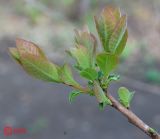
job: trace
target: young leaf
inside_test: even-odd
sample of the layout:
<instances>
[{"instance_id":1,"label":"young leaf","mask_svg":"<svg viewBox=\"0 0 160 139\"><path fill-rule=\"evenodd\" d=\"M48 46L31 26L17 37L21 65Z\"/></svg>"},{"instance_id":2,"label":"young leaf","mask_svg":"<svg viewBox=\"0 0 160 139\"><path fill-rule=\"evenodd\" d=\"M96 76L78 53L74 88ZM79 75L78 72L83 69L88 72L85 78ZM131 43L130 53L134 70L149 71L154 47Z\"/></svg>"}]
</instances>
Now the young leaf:
<instances>
[{"instance_id":1,"label":"young leaf","mask_svg":"<svg viewBox=\"0 0 160 139\"><path fill-rule=\"evenodd\" d=\"M73 48L69 50L71 51L67 51L76 61L77 62L77 66L81 69L91 68L89 67L93 66L91 64L91 58L87 50L87 48L81 45L77 45L76 48Z\"/></svg>"},{"instance_id":2,"label":"young leaf","mask_svg":"<svg viewBox=\"0 0 160 139\"><path fill-rule=\"evenodd\" d=\"M57 69L58 66L57 66L49 61L47 59L43 52L38 46L31 42L23 40L24 39L17 39L16 42L17 48L10 48L10 52L11 54L18 62L23 68L26 72L32 76L45 81L54 82L60 82L60 81Z\"/></svg>"},{"instance_id":3,"label":"young leaf","mask_svg":"<svg viewBox=\"0 0 160 139\"><path fill-rule=\"evenodd\" d=\"M30 54L26 55L23 55L21 58L21 60L22 66L25 71L32 76L45 81L54 82L60 82L60 79L58 73L57 66L50 62L40 58L34 57L33 55L29 55Z\"/></svg>"},{"instance_id":4,"label":"young leaf","mask_svg":"<svg viewBox=\"0 0 160 139\"><path fill-rule=\"evenodd\" d=\"M95 58L97 43L96 39L94 35L90 33L88 27L85 27L82 31L78 30L75 30L76 36L75 35L75 40L76 44L81 45L87 48L87 52L89 53L90 61L93 68L95 65Z\"/></svg>"},{"instance_id":5,"label":"young leaf","mask_svg":"<svg viewBox=\"0 0 160 139\"><path fill-rule=\"evenodd\" d=\"M25 55L29 54L35 56L35 57L39 57L43 59L46 59L47 61L47 58L42 50L35 44L29 41L28 41L18 38L17 40L16 38L16 43L17 49L20 55L21 58L21 55Z\"/></svg>"},{"instance_id":6,"label":"young leaf","mask_svg":"<svg viewBox=\"0 0 160 139\"><path fill-rule=\"evenodd\" d=\"M96 58L96 61L98 65L103 72L106 77L117 65L118 63L118 57L115 55L107 53L100 53L102 54L98 54Z\"/></svg>"},{"instance_id":7,"label":"young leaf","mask_svg":"<svg viewBox=\"0 0 160 139\"><path fill-rule=\"evenodd\" d=\"M93 81L94 80L98 78L98 74L96 70L91 68L86 68L88 69L84 69L84 70L80 72L80 75L85 78Z\"/></svg>"},{"instance_id":8,"label":"young leaf","mask_svg":"<svg viewBox=\"0 0 160 139\"><path fill-rule=\"evenodd\" d=\"M120 76L118 75L112 74L108 76L108 78L109 82L114 81L116 81L120 79Z\"/></svg>"},{"instance_id":9,"label":"young leaf","mask_svg":"<svg viewBox=\"0 0 160 139\"><path fill-rule=\"evenodd\" d=\"M130 106L130 104L132 100L134 93L129 91L128 89L124 87L120 87L118 91L119 100L120 102L124 107L129 108Z\"/></svg>"},{"instance_id":10,"label":"young leaf","mask_svg":"<svg viewBox=\"0 0 160 139\"><path fill-rule=\"evenodd\" d=\"M9 51L12 57L20 64L21 64L20 59L20 58L17 48L9 48Z\"/></svg>"},{"instance_id":11,"label":"young leaf","mask_svg":"<svg viewBox=\"0 0 160 139\"><path fill-rule=\"evenodd\" d=\"M107 78L103 78L101 81L102 87L104 88L108 88L109 84L113 81L115 81L119 80L120 76L118 75L110 74Z\"/></svg>"},{"instance_id":12,"label":"young leaf","mask_svg":"<svg viewBox=\"0 0 160 139\"><path fill-rule=\"evenodd\" d=\"M126 22L126 16L122 16L117 23L110 38L109 43L109 50L113 53L114 53L120 44L122 40L126 30L127 25Z\"/></svg>"},{"instance_id":13,"label":"young leaf","mask_svg":"<svg viewBox=\"0 0 160 139\"><path fill-rule=\"evenodd\" d=\"M157 133L157 131L155 129L151 128L149 128L149 133L153 134L154 135L158 134Z\"/></svg>"},{"instance_id":14,"label":"young leaf","mask_svg":"<svg viewBox=\"0 0 160 139\"><path fill-rule=\"evenodd\" d=\"M94 81L94 85L93 90L99 104L100 108L103 108L107 105L112 105L111 101L109 100L100 86L98 82Z\"/></svg>"},{"instance_id":15,"label":"young leaf","mask_svg":"<svg viewBox=\"0 0 160 139\"><path fill-rule=\"evenodd\" d=\"M98 79L101 79L104 75L105 74L101 71L98 71Z\"/></svg>"},{"instance_id":16,"label":"young leaf","mask_svg":"<svg viewBox=\"0 0 160 139\"><path fill-rule=\"evenodd\" d=\"M110 52L108 48L107 43L106 43L109 37L108 36L107 30L105 24L105 23L102 17L99 18L99 19L96 17L94 17L95 22L97 31L100 39L101 41L101 45L102 43L103 48L106 52Z\"/></svg>"},{"instance_id":17,"label":"young leaf","mask_svg":"<svg viewBox=\"0 0 160 139\"><path fill-rule=\"evenodd\" d=\"M121 54L123 51L127 42L128 34L128 32L126 28L125 34L124 34L122 39L115 51L115 55L121 55Z\"/></svg>"},{"instance_id":18,"label":"young leaf","mask_svg":"<svg viewBox=\"0 0 160 139\"><path fill-rule=\"evenodd\" d=\"M104 49L106 52L110 52L109 45L109 40L114 29L116 24L120 18L121 14L119 9L118 8L110 7L112 6L107 6L101 13L99 18L95 17L95 22L97 30L98 33Z\"/></svg>"},{"instance_id":19,"label":"young leaf","mask_svg":"<svg viewBox=\"0 0 160 139\"><path fill-rule=\"evenodd\" d=\"M90 33L88 27L85 27L82 31L80 30L76 30L75 28L75 35L76 33L75 40L76 44L82 45L87 48L87 49L93 53L95 53L96 45L97 41L96 43L96 39L94 35Z\"/></svg>"},{"instance_id":20,"label":"young leaf","mask_svg":"<svg viewBox=\"0 0 160 139\"><path fill-rule=\"evenodd\" d=\"M59 72L62 82L64 82L66 84L76 86L80 86L73 78L73 76L70 68L69 65L65 64L64 64L62 68L60 70L60 74Z\"/></svg>"},{"instance_id":21,"label":"young leaf","mask_svg":"<svg viewBox=\"0 0 160 139\"><path fill-rule=\"evenodd\" d=\"M104 8L101 14L104 18L107 25L111 27L109 28L112 29L112 31L110 32L112 32L118 20L119 20L121 16L120 9L115 7L109 6L108 6Z\"/></svg>"},{"instance_id":22,"label":"young leaf","mask_svg":"<svg viewBox=\"0 0 160 139\"><path fill-rule=\"evenodd\" d=\"M77 90L72 90L74 91L70 92L69 97L69 102L72 103L75 98L79 95L81 94L81 92Z\"/></svg>"}]
</instances>

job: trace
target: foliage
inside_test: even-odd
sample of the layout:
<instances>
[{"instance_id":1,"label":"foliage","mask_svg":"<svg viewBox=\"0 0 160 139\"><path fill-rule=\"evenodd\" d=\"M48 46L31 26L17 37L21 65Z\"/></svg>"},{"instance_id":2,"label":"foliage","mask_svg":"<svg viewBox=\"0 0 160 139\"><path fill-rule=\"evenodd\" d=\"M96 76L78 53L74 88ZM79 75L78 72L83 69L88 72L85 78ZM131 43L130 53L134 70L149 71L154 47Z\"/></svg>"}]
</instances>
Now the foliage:
<instances>
[{"instance_id":1,"label":"foliage","mask_svg":"<svg viewBox=\"0 0 160 139\"><path fill-rule=\"evenodd\" d=\"M119 99L121 103L124 107L129 108L130 106L130 104L132 100L134 93L129 91L128 89L124 87L120 87L118 91Z\"/></svg>"},{"instance_id":2,"label":"foliage","mask_svg":"<svg viewBox=\"0 0 160 139\"><path fill-rule=\"evenodd\" d=\"M103 50L101 52L97 52L97 39L89 30L86 26L82 31L78 30L75 30L75 47L72 48L66 51L75 61L75 65L73 66L78 73L82 77L88 81L87 87L82 87L74 78L70 67L66 63L62 66L57 65L49 60L47 58L41 49L35 44L31 42L21 39L16 39L16 48L10 48L9 50L12 56L22 67L26 72L32 76L45 81L51 82L62 83L70 86L76 89L72 91L69 96L69 101L72 102L74 98L78 95L82 93L88 94L95 97L101 109L102 109L107 105L112 105L112 103L105 93L105 90L107 90L111 82L119 80L119 76L112 73L117 66L119 62L119 58L123 51L125 47L127 40L128 35L126 19L127 20L126 15L121 15L120 9L113 7L105 7L98 17L95 16L94 20L96 27L102 46ZM132 95L126 88L120 88L118 92L120 101L125 107L129 108Z\"/></svg>"},{"instance_id":3,"label":"foliage","mask_svg":"<svg viewBox=\"0 0 160 139\"><path fill-rule=\"evenodd\" d=\"M69 97L69 102L72 103L75 98L79 95L81 94L81 92L77 90L72 90L74 91L70 92Z\"/></svg>"}]
</instances>

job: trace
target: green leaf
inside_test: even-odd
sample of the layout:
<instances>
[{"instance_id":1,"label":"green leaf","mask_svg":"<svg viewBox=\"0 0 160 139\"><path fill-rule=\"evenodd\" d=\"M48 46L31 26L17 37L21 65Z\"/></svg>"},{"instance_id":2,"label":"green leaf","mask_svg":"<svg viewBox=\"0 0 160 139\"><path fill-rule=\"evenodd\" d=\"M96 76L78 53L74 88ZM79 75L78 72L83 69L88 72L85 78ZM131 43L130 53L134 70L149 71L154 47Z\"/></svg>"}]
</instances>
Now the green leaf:
<instances>
[{"instance_id":1,"label":"green leaf","mask_svg":"<svg viewBox=\"0 0 160 139\"><path fill-rule=\"evenodd\" d=\"M81 92L76 90L72 90L74 91L70 92L69 97L69 102L72 103L73 101L77 96L81 94Z\"/></svg>"},{"instance_id":2,"label":"green leaf","mask_svg":"<svg viewBox=\"0 0 160 139\"><path fill-rule=\"evenodd\" d=\"M77 47L75 48L73 48L66 52L70 53L68 54L71 56L76 60L77 64L78 67L82 69L90 68L92 66L91 62L91 58L87 50L87 48L81 45L77 45Z\"/></svg>"},{"instance_id":3,"label":"green leaf","mask_svg":"<svg viewBox=\"0 0 160 139\"><path fill-rule=\"evenodd\" d=\"M99 37L101 41L101 43L103 47L103 49L107 52L109 52L109 50L107 46L107 42L106 44L107 41L105 41L109 38L108 35L104 20L103 19L101 16L99 19L96 17L94 18L96 26L96 27Z\"/></svg>"},{"instance_id":4,"label":"green leaf","mask_svg":"<svg viewBox=\"0 0 160 139\"><path fill-rule=\"evenodd\" d=\"M98 74L96 70L91 68L88 68L80 72L80 75L85 78L93 81L94 80L98 78Z\"/></svg>"},{"instance_id":5,"label":"green leaf","mask_svg":"<svg viewBox=\"0 0 160 139\"><path fill-rule=\"evenodd\" d=\"M106 77L114 68L115 70L116 65L117 67L118 61L118 57L115 55L107 53L100 53L102 54L98 54L96 58L96 61L98 65L103 72Z\"/></svg>"},{"instance_id":6,"label":"green leaf","mask_svg":"<svg viewBox=\"0 0 160 139\"><path fill-rule=\"evenodd\" d=\"M108 104L108 102L102 102L104 103L99 103L99 108L100 110L104 110L104 109Z\"/></svg>"},{"instance_id":7,"label":"green leaf","mask_svg":"<svg viewBox=\"0 0 160 139\"><path fill-rule=\"evenodd\" d=\"M128 36L128 32L126 28L125 34L124 34L122 39L117 48L115 52L116 55L121 55L121 54L123 51L126 45Z\"/></svg>"},{"instance_id":8,"label":"green leaf","mask_svg":"<svg viewBox=\"0 0 160 139\"><path fill-rule=\"evenodd\" d=\"M57 66L50 62L43 59L37 58L31 55L26 55L22 57L21 56L21 61L23 69L29 74L32 76L45 81L54 82L60 82L59 76L58 73Z\"/></svg>"},{"instance_id":9,"label":"green leaf","mask_svg":"<svg viewBox=\"0 0 160 139\"><path fill-rule=\"evenodd\" d=\"M81 30L76 30L75 28L75 35L76 33L75 40L76 44L82 45L88 49L92 54L95 53L96 45L97 41L96 43L96 39L95 36L91 33L89 31L88 27L84 28L81 32Z\"/></svg>"},{"instance_id":10,"label":"green leaf","mask_svg":"<svg viewBox=\"0 0 160 139\"><path fill-rule=\"evenodd\" d=\"M112 105L112 103L111 102L105 94L101 87L100 86L98 82L94 81L94 88L93 86L94 93L96 97L100 107L102 109L107 105Z\"/></svg>"},{"instance_id":11,"label":"green leaf","mask_svg":"<svg viewBox=\"0 0 160 139\"><path fill-rule=\"evenodd\" d=\"M42 50L35 44L31 42L21 39L17 39L16 42L16 48L10 48L10 52L11 54L16 60L23 68L26 72L32 76L45 81L54 82L60 82L60 81L57 68L59 67L49 61L48 60Z\"/></svg>"},{"instance_id":12,"label":"green leaf","mask_svg":"<svg viewBox=\"0 0 160 139\"><path fill-rule=\"evenodd\" d=\"M114 81L116 81L120 79L120 76L119 75L111 74L111 76L110 74L108 78L109 82Z\"/></svg>"},{"instance_id":13,"label":"green leaf","mask_svg":"<svg viewBox=\"0 0 160 139\"><path fill-rule=\"evenodd\" d=\"M20 64L21 64L20 60L20 56L18 52L17 48L9 48L9 51L12 57Z\"/></svg>"},{"instance_id":14,"label":"green leaf","mask_svg":"<svg viewBox=\"0 0 160 139\"><path fill-rule=\"evenodd\" d=\"M89 80L87 86L88 84L88 88L89 88L91 92L93 92L93 84L94 86L93 81ZM90 92L89 91L89 93L90 93ZM92 94L93 94L94 93L92 93Z\"/></svg>"},{"instance_id":15,"label":"green leaf","mask_svg":"<svg viewBox=\"0 0 160 139\"><path fill-rule=\"evenodd\" d=\"M153 134L154 135L158 134L157 133L157 131L155 129L151 128L149 128L149 133Z\"/></svg>"},{"instance_id":16,"label":"green leaf","mask_svg":"<svg viewBox=\"0 0 160 139\"><path fill-rule=\"evenodd\" d=\"M126 20L126 16L122 16L117 23L110 38L109 43L109 50L113 53L115 53L116 50L120 44L121 42L122 44L122 40L125 33L127 27Z\"/></svg>"},{"instance_id":17,"label":"green leaf","mask_svg":"<svg viewBox=\"0 0 160 139\"><path fill-rule=\"evenodd\" d=\"M64 64L62 68L61 66L60 72L60 74L59 72L62 82L64 82L66 84L76 86L80 86L74 79L70 68L69 65L65 64Z\"/></svg>"},{"instance_id":18,"label":"green leaf","mask_svg":"<svg viewBox=\"0 0 160 139\"><path fill-rule=\"evenodd\" d=\"M95 58L97 43L96 39L94 35L90 33L88 27L84 26L86 27L81 31L79 30L75 30L76 35L75 38L75 42L76 44L84 46L86 49L87 47L87 51L90 58L91 66L94 67L95 65Z\"/></svg>"},{"instance_id":19,"label":"green leaf","mask_svg":"<svg viewBox=\"0 0 160 139\"><path fill-rule=\"evenodd\" d=\"M134 93L129 91L128 89L124 87L120 87L118 91L119 99L120 102L124 107L129 108L130 106L130 104L132 100Z\"/></svg>"},{"instance_id":20,"label":"green leaf","mask_svg":"<svg viewBox=\"0 0 160 139\"><path fill-rule=\"evenodd\" d=\"M104 75L102 71L98 71L98 79L101 79Z\"/></svg>"},{"instance_id":21,"label":"green leaf","mask_svg":"<svg viewBox=\"0 0 160 139\"><path fill-rule=\"evenodd\" d=\"M95 21L96 27L98 33L104 49L106 52L110 52L109 45L109 41L112 33L114 29L116 24L120 18L121 14L119 9L118 8L110 7L112 6L108 6L104 8L99 17L100 18L95 17Z\"/></svg>"},{"instance_id":22,"label":"green leaf","mask_svg":"<svg viewBox=\"0 0 160 139\"><path fill-rule=\"evenodd\" d=\"M109 84L113 81L115 81L119 80L120 76L118 75L111 74L106 78L104 78L101 80L101 84L102 88L108 88Z\"/></svg>"}]
</instances>

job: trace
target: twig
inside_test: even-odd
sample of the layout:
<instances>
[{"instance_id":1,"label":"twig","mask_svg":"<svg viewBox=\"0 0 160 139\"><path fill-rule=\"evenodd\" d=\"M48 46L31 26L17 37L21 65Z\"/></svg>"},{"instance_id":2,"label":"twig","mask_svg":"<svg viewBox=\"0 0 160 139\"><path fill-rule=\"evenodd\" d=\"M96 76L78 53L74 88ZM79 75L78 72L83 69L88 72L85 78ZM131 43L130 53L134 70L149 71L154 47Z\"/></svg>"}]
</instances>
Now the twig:
<instances>
[{"instance_id":1,"label":"twig","mask_svg":"<svg viewBox=\"0 0 160 139\"><path fill-rule=\"evenodd\" d=\"M153 139L160 139L160 135L149 126L146 124L136 115L130 110L121 105L115 98L106 91L104 92L106 92L106 96L110 99L112 103L112 107L119 111L121 113L127 118L130 123L134 125L140 129L150 137Z\"/></svg>"},{"instance_id":2,"label":"twig","mask_svg":"<svg viewBox=\"0 0 160 139\"><path fill-rule=\"evenodd\" d=\"M63 84L64 84L73 88L77 90L79 90L83 93L87 94L89 91L89 89L84 87L72 85L68 84L63 82Z\"/></svg>"}]
</instances>

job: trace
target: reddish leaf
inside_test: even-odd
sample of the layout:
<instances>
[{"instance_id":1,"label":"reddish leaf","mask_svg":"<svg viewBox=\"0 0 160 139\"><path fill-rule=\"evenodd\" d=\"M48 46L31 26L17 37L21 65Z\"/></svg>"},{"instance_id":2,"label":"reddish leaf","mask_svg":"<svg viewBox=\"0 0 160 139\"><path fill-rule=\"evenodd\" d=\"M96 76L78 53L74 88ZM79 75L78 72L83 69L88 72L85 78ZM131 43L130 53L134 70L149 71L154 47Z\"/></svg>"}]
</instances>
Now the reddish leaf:
<instances>
[{"instance_id":1,"label":"reddish leaf","mask_svg":"<svg viewBox=\"0 0 160 139\"><path fill-rule=\"evenodd\" d=\"M120 16L120 10L118 8L110 7L106 7L101 13L99 18L95 17L95 22L98 33L102 43L103 47L106 52L110 52L110 50L108 46L109 42L109 40L114 29L116 24L120 18L121 14Z\"/></svg>"},{"instance_id":2,"label":"reddish leaf","mask_svg":"<svg viewBox=\"0 0 160 139\"><path fill-rule=\"evenodd\" d=\"M125 33L127 27L126 20L126 16L122 16L119 21L118 21L116 25L109 41L109 48L112 53L114 53L117 48L119 45L121 41L122 40Z\"/></svg>"}]
</instances>

